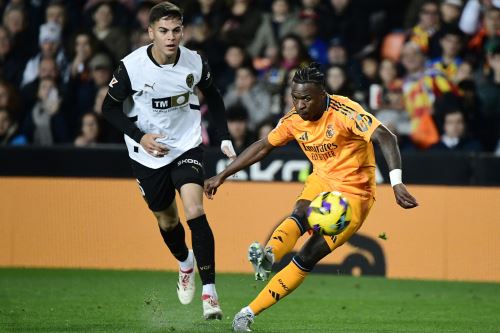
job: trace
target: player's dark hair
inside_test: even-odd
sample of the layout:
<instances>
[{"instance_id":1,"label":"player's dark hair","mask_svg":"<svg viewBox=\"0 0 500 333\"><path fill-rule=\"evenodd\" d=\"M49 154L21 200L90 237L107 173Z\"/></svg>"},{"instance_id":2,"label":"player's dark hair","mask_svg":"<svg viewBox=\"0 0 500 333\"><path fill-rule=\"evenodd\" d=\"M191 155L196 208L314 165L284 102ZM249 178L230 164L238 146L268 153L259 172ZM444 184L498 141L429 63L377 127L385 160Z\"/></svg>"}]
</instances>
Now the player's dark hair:
<instances>
[{"instance_id":1,"label":"player's dark hair","mask_svg":"<svg viewBox=\"0 0 500 333\"><path fill-rule=\"evenodd\" d=\"M313 62L306 67L302 67L297 70L293 78L293 82L301 84L312 83L317 85L323 88L325 87L325 74L321 70L321 66L319 63Z\"/></svg>"},{"instance_id":2,"label":"player's dark hair","mask_svg":"<svg viewBox=\"0 0 500 333\"><path fill-rule=\"evenodd\" d=\"M183 13L181 9L177 6L169 2L161 2L151 8L149 15L149 24L152 25L156 22L165 17L169 19L176 19L183 20Z\"/></svg>"}]
</instances>

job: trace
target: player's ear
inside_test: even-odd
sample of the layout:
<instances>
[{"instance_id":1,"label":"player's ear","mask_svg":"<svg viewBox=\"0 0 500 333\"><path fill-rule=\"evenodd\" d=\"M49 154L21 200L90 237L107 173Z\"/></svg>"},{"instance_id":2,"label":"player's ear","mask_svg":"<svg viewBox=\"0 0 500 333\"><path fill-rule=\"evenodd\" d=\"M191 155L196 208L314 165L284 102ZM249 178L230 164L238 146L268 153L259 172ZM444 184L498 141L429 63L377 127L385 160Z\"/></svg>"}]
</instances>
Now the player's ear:
<instances>
[{"instance_id":1,"label":"player's ear","mask_svg":"<svg viewBox=\"0 0 500 333\"><path fill-rule=\"evenodd\" d=\"M148 27L148 33L151 40L154 40L154 36L153 27L154 26L150 25Z\"/></svg>"}]
</instances>

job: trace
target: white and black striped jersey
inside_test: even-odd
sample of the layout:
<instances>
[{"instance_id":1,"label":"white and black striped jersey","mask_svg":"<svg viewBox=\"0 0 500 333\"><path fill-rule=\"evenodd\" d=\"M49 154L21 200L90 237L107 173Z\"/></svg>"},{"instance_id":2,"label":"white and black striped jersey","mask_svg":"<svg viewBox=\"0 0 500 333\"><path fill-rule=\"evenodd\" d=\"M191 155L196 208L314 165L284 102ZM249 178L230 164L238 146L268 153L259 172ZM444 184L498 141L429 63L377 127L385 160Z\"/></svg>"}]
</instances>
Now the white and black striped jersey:
<instances>
[{"instance_id":1,"label":"white and black striped jersey","mask_svg":"<svg viewBox=\"0 0 500 333\"><path fill-rule=\"evenodd\" d=\"M123 112L134 125L118 126L125 134L125 140L130 158L147 167L156 169L168 164L185 152L201 144L201 118L199 101L195 91L196 85L203 91L212 85L212 78L207 62L196 52L180 46L177 54L177 58L173 64L159 65L154 59L151 52L152 44L140 48L131 53L122 60L109 85L108 95L117 102L123 102ZM139 144L141 138L145 133L164 134L164 138L156 140L167 146L169 150L168 154L160 158L152 156ZM223 113L223 132L227 133L227 125L225 121L224 105L221 110L214 110ZM108 111L106 118L111 121ZM221 108L219 104L217 109Z\"/></svg>"}]
</instances>

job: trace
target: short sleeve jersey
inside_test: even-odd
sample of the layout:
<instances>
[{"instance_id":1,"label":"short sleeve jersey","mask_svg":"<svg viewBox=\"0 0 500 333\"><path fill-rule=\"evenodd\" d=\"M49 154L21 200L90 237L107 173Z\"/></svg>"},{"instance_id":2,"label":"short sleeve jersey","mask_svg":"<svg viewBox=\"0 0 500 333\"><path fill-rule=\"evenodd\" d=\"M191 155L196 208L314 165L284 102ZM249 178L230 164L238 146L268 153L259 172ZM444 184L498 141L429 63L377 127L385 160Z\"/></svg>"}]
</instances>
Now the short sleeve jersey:
<instances>
[{"instance_id":1,"label":"short sleeve jersey","mask_svg":"<svg viewBox=\"0 0 500 333\"><path fill-rule=\"evenodd\" d=\"M125 134L125 138L130 158L147 167L157 169L170 163L185 152L201 144L201 120L200 105L196 92L196 86L207 87L213 82L208 65L204 59L196 52L180 46L175 64L159 65L153 58L151 52L152 45L147 45L136 50L124 58L115 72L109 86L109 95L115 100L123 102L123 111L136 125L144 133L164 134L163 139L156 139L168 147L169 153L162 158L155 157L146 152L141 145Z\"/></svg>"},{"instance_id":2,"label":"short sleeve jersey","mask_svg":"<svg viewBox=\"0 0 500 333\"><path fill-rule=\"evenodd\" d=\"M376 118L367 112L357 103L346 97L335 95L328 95L326 110L320 119L316 121L304 121L294 109L286 114L268 136L268 141L274 146L281 146L292 140L296 140L301 148L313 165L313 172L326 181L332 184L333 188L345 192L357 195L374 196L375 188L375 160L373 146L370 139L373 132L381 124Z\"/></svg>"}]
</instances>

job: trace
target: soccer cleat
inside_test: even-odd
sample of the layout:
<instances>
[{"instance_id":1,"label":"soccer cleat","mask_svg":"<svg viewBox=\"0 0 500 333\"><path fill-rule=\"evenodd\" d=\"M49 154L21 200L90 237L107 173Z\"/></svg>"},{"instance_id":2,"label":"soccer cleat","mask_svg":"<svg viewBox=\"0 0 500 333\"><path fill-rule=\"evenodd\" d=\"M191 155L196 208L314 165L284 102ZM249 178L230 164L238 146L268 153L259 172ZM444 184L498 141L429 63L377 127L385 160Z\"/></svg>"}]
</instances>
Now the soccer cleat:
<instances>
[{"instance_id":1,"label":"soccer cleat","mask_svg":"<svg viewBox=\"0 0 500 333\"><path fill-rule=\"evenodd\" d=\"M220 320L222 319L223 314L218 301L214 296L208 295L202 295L203 315L204 319L207 320L211 320L215 319Z\"/></svg>"},{"instance_id":2,"label":"soccer cleat","mask_svg":"<svg viewBox=\"0 0 500 333\"><path fill-rule=\"evenodd\" d=\"M193 261L193 267L185 271L179 268L179 276L177 286L177 292L180 303L185 305L191 303L194 297L195 289L195 263L194 258ZM193 250L188 250L191 252ZM191 255L193 257L195 257Z\"/></svg>"},{"instance_id":3,"label":"soccer cleat","mask_svg":"<svg viewBox=\"0 0 500 333\"><path fill-rule=\"evenodd\" d=\"M251 332L250 326L254 321L254 315L248 311L247 311L243 309L241 311L236 314L233 320L232 325L233 331L238 332Z\"/></svg>"},{"instance_id":4,"label":"soccer cleat","mask_svg":"<svg viewBox=\"0 0 500 333\"><path fill-rule=\"evenodd\" d=\"M255 280L259 280L266 281L269 277L271 273L272 266L274 262L274 255L272 252L271 248L268 247L264 249L260 243L254 242L249 246L248 253L248 259L252 264L255 274Z\"/></svg>"}]
</instances>

